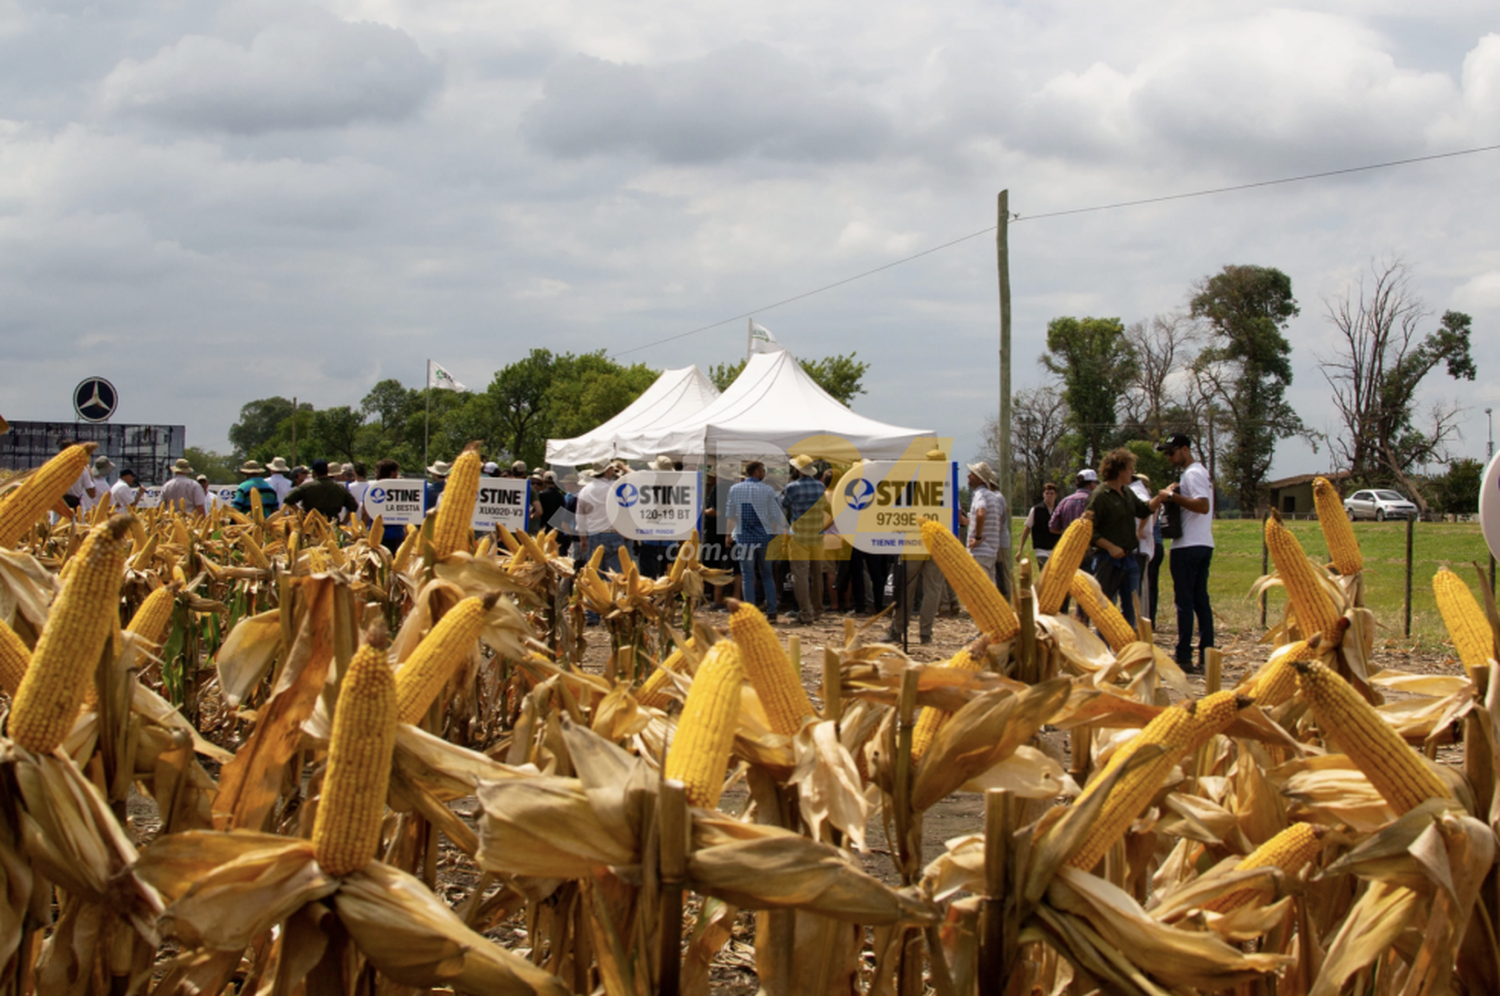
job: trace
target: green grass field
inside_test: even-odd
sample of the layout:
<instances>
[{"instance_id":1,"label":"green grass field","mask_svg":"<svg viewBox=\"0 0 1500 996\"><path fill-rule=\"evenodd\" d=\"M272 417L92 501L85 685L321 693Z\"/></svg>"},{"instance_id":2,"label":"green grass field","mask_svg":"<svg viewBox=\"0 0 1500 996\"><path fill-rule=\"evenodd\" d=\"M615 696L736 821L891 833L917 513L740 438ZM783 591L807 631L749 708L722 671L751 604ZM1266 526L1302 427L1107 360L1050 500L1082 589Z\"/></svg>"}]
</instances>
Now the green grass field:
<instances>
[{"instance_id":1,"label":"green grass field","mask_svg":"<svg viewBox=\"0 0 1500 996\"><path fill-rule=\"evenodd\" d=\"M1434 600L1430 581L1440 566L1447 565L1469 583L1477 598L1481 595L1472 562L1487 568L1488 554L1478 523L1416 522L1413 540L1411 639L1404 636L1406 522L1358 522L1354 526L1365 560L1365 601L1378 621L1377 644L1435 648L1448 640ZM1220 627L1237 636L1260 632L1260 602L1248 593L1262 571L1261 523L1253 520L1221 520L1214 525L1215 549L1210 576L1211 601ZM1327 548L1317 521L1297 521L1287 523L1311 557L1326 558ZM1169 565L1162 563L1158 623L1163 626L1175 621ZM1280 588L1269 591L1269 620L1278 619L1285 597Z\"/></svg>"}]
</instances>

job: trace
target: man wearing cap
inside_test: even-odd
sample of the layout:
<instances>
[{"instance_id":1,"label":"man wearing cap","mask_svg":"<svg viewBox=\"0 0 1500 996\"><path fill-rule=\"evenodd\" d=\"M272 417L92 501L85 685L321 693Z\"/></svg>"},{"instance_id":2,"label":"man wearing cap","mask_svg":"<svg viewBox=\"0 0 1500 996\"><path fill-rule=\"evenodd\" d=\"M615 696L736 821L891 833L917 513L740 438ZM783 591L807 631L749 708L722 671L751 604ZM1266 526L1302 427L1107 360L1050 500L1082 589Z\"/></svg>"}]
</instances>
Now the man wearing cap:
<instances>
[{"instance_id":1,"label":"man wearing cap","mask_svg":"<svg viewBox=\"0 0 1500 996\"><path fill-rule=\"evenodd\" d=\"M790 461L794 476L781 495L782 511L791 525L789 538L786 546L788 562L792 577L794 595L798 608L798 622L805 625L817 622L821 616L823 601L821 561L823 557L823 532L831 520L831 511L824 486L816 475L817 465L811 456L802 453Z\"/></svg>"},{"instance_id":2,"label":"man wearing cap","mask_svg":"<svg viewBox=\"0 0 1500 996\"><path fill-rule=\"evenodd\" d=\"M285 504L289 506L298 506L307 511L317 510L328 522L336 521L344 512L355 513L359 507L354 498L342 484L329 476L329 466L327 460L319 459L313 462L311 479L294 488L287 494Z\"/></svg>"},{"instance_id":3,"label":"man wearing cap","mask_svg":"<svg viewBox=\"0 0 1500 996\"><path fill-rule=\"evenodd\" d=\"M740 561L742 569L744 601L753 605L756 601L758 584L764 591L766 619L774 621L777 615L777 594L770 563L766 556L768 546L775 537L785 533L784 514L777 493L764 482L766 467L759 461L753 461L745 466L745 479L730 488L725 503L726 524L735 545L734 557Z\"/></svg>"},{"instance_id":4,"label":"man wearing cap","mask_svg":"<svg viewBox=\"0 0 1500 996\"><path fill-rule=\"evenodd\" d=\"M292 489L292 483L286 475L290 473L290 469L281 456L275 456L265 467L270 473L266 479L276 492L279 506L284 504L286 494Z\"/></svg>"},{"instance_id":5,"label":"man wearing cap","mask_svg":"<svg viewBox=\"0 0 1500 996\"><path fill-rule=\"evenodd\" d=\"M1008 507L1005 498L1000 492L996 475L988 463L983 461L968 465L968 483L972 495L968 523L969 527L967 544L970 552L994 581L1003 595L1009 598L1010 588L1009 563L1011 545Z\"/></svg>"},{"instance_id":6,"label":"man wearing cap","mask_svg":"<svg viewBox=\"0 0 1500 996\"><path fill-rule=\"evenodd\" d=\"M547 528L556 529L558 525L552 518L565 507L565 496L557 485L556 477L553 471L547 470L542 472L532 491L532 507L531 514L534 533L540 533Z\"/></svg>"},{"instance_id":7,"label":"man wearing cap","mask_svg":"<svg viewBox=\"0 0 1500 996\"><path fill-rule=\"evenodd\" d=\"M123 511L131 509L138 503L144 492L144 487L139 484L135 471L128 467L120 472L119 478L109 491L115 511Z\"/></svg>"},{"instance_id":8,"label":"man wearing cap","mask_svg":"<svg viewBox=\"0 0 1500 996\"><path fill-rule=\"evenodd\" d=\"M234 508L243 513L248 514L252 511L253 505L252 492L258 492L260 496L262 511L267 516L278 510L280 506L280 499L273 485L265 476L265 469L255 460L247 460L237 471L244 478L237 489L231 503Z\"/></svg>"},{"instance_id":9,"label":"man wearing cap","mask_svg":"<svg viewBox=\"0 0 1500 996\"><path fill-rule=\"evenodd\" d=\"M107 481L108 476L115 470L115 465L106 455L100 454L93 462L90 472L95 484L95 495L86 495L79 506L85 510L91 509L98 501L107 499L111 491Z\"/></svg>"},{"instance_id":10,"label":"man wearing cap","mask_svg":"<svg viewBox=\"0 0 1500 996\"><path fill-rule=\"evenodd\" d=\"M525 460L517 459L511 465L509 472L506 476L515 479L525 479L530 475Z\"/></svg>"},{"instance_id":11,"label":"man wearing cap","mask_svg":"<svg viewBox=\"0 0 1500 996\"><path fill-rule=\"evenodd\" d=\"M602 571L620 571L619 550L625 546L625 540L611 525L608 514L608 493L611 486L627 469L622 461L612 461L593 475L579 493L578 502L580 539L574 559L589 559L597 547L603 547L604 551L600 565Z\"/></svg>"},{"instance_id":12,"label":"man wearing cap","mask_svg":"<svg viewBox=\"0 0 1500 996\"><path fill-rule=\"evenodd\" d=\"M178 507L186 514L195 515L206 515L206 497L203 489L194 478L194 469L186 459L177 459L172 466L173 478L163 486L160 497L160 505L167 508Z\"/></svg>"},{"instance_id":13,"label":"man wearing cap","mask_svg":"<svg viewBox=\"0 0 1500 996\"><path fill-rule=\"evenodd\" d=\"M486 461L482 466L481 470L482 476L487 477L495 478L500 476L498 464L494 461Z\"/></svg>"},{"instance_id":14,"label":"man wearing cap","mask_svg":"<svg viewBox=\"0 0 1500 996\"><path fill-rule=\"evenodd\" d=\"M448 476L451 471L451 464L438 460L426 468L428 478L424 483L424 508L429 512L436 509L441 495L446 485Z\"/></svg>"},{"instance_id":15,"label":"man wearing cap","mask_svg":"<svg viewBox=\"0 0 1500 996\"><path fill-rule=\"evenodd\" d=\"M1209 571L1214 547L1212 528L1214 498L1212 482L1204 465L1192 456L1190 438L1178 432L1157 445L1157 450L1165 454L1171 466L1181 469L1180 481L1161 490L1158 495L1162 502L1181 507L1181 536L1171 542L1169 565L1174 587L1178 632L1175 660L1184 670L1199 672L1203 670L1203 650L1214 646L1214 625L1208 590ZM1192 645L1193 625L1195 616L1200 633L1197 667L1193 667Z\"/></svg>"}]
</instances>

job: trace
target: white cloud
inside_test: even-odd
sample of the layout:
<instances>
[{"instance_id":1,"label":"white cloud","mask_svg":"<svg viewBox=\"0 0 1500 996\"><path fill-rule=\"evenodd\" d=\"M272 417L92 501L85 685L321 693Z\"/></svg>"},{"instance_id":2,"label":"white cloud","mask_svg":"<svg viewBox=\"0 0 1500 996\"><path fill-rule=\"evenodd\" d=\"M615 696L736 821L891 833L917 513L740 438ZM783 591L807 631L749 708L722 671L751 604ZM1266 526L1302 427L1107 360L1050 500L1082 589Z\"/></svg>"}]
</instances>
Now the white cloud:
<instances>
[{"instance_id":1,"label":"white cloud","mask_svg":"<svg viewBox=\"0 0 1500 996\"><path fill-rule=\"evenodd\" d=\"M270 23L244 45L222 38L191 34L144 61L124 60L101 84L105 105L112 110L186 128L252 134L269 131L339 127L361 120L396 121L413 116L442 83L442 72L404 32L379 24L342 22L329 18L304 18L294 23Z\"/></svg>"}]
</instances>

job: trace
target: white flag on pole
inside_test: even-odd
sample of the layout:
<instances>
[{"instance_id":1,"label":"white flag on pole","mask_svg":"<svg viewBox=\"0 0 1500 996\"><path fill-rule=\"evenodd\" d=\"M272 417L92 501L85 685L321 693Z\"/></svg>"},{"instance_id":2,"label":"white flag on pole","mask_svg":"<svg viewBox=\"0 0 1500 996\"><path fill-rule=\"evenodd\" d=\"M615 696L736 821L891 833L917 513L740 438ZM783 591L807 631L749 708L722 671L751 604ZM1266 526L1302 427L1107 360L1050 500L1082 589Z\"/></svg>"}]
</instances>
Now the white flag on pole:
<instances>
[{"instance_id":1,"label":"white flag on pole","mask_svg":"<svg viewBox=\"0 0 1500 996\"><path fill-rule=\"evenodd\" d=\"M776 339L770 331L752 320L749 327L750 353L770 353L784 350L784 348Z\"/></svg>"},{"instance_id":2,"label":"white flag on pole","mask_svg":"<svg viewBox=\"0 0 1500 996\"><path fill-rule=\"evenodd\" d=\"M462 384L456 381L449 371L429 359L428 387L431 388L452 390L465 393L468 389Z\"/></svg>"}]
</instances>

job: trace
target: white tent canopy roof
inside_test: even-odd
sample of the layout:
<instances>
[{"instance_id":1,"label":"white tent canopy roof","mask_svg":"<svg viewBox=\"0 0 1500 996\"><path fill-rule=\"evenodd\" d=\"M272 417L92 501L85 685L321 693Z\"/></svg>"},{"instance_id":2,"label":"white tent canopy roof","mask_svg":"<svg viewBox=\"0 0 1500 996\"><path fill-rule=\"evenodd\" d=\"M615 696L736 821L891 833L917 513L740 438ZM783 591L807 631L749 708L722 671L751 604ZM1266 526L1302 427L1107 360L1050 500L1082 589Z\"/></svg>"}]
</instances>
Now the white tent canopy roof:
<instances>
[{"instance_id":1,"label":"white tent canopy roof","mask_svg":"<svg viewBox=\"0 0 1500 996\"><path fill-rule=\"evenodd\" d=\"M763 456L778 452L841 460L863 459L897 459L908 455L922 441L924 450L933 443L934 431L890 425L857 414L828 394L812 379L788 351L753 354L741 374L718 399L673 424L660 424L654 435L642 434L632 439L642 453L703 454L714 456ZM605 432L607 425L592 435Z\"/></svg>"},{"instance_id":2,"label":"white tent canopy roof","mask_svg":"<svg viewBox=\"0 0 1500 996\"><path fill-rule=\"evenodd\" d=\"M547 463L559 466L576 466L599 463L613 458L630 459L648 459L667 451L657 447L654 441L662 428L674 425L695 414L719 397L719 392L699 367L693 366L663 371L656 381L630 405L610 420L585 434L571 439L549 439L546 448Z\"/></svg>"}]
</instances>

